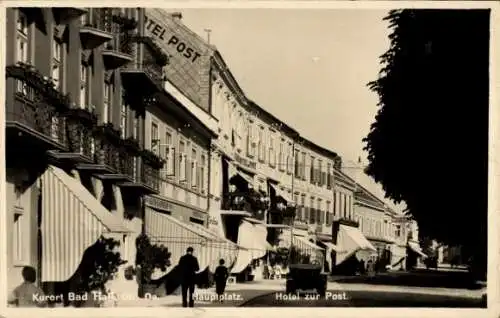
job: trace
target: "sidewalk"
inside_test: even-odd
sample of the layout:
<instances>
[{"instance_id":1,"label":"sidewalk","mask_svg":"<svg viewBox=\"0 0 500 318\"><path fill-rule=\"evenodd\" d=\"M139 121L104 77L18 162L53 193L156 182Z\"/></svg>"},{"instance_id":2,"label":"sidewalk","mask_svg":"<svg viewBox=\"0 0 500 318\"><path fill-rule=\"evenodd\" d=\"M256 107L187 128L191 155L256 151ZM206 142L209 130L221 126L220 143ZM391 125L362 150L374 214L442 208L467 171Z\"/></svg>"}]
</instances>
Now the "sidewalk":
<instances>
[{"instance_id":1,"label":"sidewalk","mask_svg":"<svg viewBox=\"0 0 500 318\"><path fill-rule=\"evenodd\" d=\"M263 280L261 281L251 282L231 284L226 287L225 294L226 300L221 303L216 298L215 288L203 289L195 288L195 307L236 307L255 297L261 296L276 291L284 290L285 286L285 280ZM121 300L114 305L117 307L181 307L181 303L182 299L179 290L170 295L159 298L146 299Z\"/></svg>"},{"instance_id":2,"label":"sidewalk","mask_svg":"<svg viewBox=\"0 0 500 318\"><path fill-rule=\"evenodd\" d=\"M328 285L328 290L339 290L348 292L350 291L383 292L391 292L413 294L420 294L431 295L448 296L470 298L479 299L486 293L486 289L473 290L454 288L426 287L405 286L395 285L370 284L356 283L351 283L329 282Z\"/></svg>"}]
</instances>

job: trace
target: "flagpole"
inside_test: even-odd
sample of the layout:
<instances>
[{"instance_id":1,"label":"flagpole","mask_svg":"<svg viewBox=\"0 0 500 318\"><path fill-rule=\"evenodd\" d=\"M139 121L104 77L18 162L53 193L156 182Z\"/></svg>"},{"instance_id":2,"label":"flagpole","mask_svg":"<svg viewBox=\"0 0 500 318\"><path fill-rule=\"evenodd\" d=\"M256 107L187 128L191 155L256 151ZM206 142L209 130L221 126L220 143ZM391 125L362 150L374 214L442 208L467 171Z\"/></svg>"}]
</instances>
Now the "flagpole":
<instances>
[{"instance_id":1,"label":"flagpole","mask_svg":"<svg viewBox=\"0 0 500 318\"><path fill-rule=\"evenodd\" d=\"M295 150L296 137L294 137L292 144L292 160L293 164L292 171L291 192L292 198L293 201L295 196L294 192L294 188L295 170L295 163L296 165L295 158L295 154L296 148ZM295 218L296 214L296 210L295 211L294 215L293 213L291 228L290 226L290 246L288 258L288 263L290 264L292 254L293 242L293 234ZM297 210L297 204L295 204L295 210L296 208Z\"/></svg>"}]
</instances>

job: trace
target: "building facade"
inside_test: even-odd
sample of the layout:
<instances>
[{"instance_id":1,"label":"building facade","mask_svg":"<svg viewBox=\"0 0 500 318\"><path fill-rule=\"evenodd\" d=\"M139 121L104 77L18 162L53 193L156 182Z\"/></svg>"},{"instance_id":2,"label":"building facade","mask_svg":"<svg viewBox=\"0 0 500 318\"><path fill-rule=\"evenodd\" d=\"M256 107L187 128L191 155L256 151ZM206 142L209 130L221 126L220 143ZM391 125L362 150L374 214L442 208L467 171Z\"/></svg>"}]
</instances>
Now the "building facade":
<instances>
[{"instance_id":1,"label":"building facade","mask_svg":"<svg viewBox=\"0 0 500 318\"><path fill-rule=\"evenodd\" d=\"M127 93L127 83L141 87L136 75L148 72L142 67L142 53L146 50L140 42L143 11L139 9L25 8L8 8L6 21L8 50L6 58L6 124L8 211L7 221L12 232L7 234L8 244L9 289L21 281L21 267L28 265L38 268L39 278L46 288L71 280L80 269L80 263L85 251L97 241L101 235L111 236L120 242L122 258L133 264L135 256L135 237L141 232L143 200L144 195L159 192L159 172L162 166L161 158L143 148L146 100L142 97L133 99ZM149 66L161 69L165 62L159 58ZM115 281L124 280L122 270ZM125 65L133 72L123 72ZM30 161L34 156L41 159L36 162Z\"/></svg>"}]
</instances>

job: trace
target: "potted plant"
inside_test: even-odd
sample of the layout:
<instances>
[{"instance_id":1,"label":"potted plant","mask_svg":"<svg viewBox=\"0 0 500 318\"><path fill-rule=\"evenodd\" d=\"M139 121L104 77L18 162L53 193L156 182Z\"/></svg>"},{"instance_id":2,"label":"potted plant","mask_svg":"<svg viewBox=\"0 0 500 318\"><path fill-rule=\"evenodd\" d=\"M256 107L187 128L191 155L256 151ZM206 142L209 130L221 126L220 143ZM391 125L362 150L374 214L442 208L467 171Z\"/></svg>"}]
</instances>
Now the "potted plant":
<instances>
[{"instance_id":1,"label":"potted plant","mask_svg":"<svg viewBox=\"0 0 500 318\"><path fill-rule=\"evenodd\" d=\"M139 155L141 151L141 148L138 141L134 138L133 137L129 137L123 141L125 148L133 154L135 155Z\"/></svg>"},{"instance_id":2,"label":"potted plant","mask_svg":"<svg viewBox=\"0 0 500 318\"><path fill-rule=\"evenodd\" d=\"M170 260L171 254L165 246L161 245L152 244L149 238L146 234L142 234L136 238L136 246L137 250L136 259L136 263L137 273L136 278L139 285L139 290L138 297L143 298L147 293L154 294L158 286L153 283L151 277L155 269L159 269L164 272L171 265Z\"/></svg>"},{"instance_id":3,"label":"potted plant","mask_svg":"<svg viewBox=\"0 0 500 318\"><path fill-rule=\"evenodd\" d=\"M155 153L147 149L145 149L141 151L141 157L147 161L152 167L156 169L160 169L163 168L165 162L166 161L155 154Z\"/></svg>"}]
</instances>

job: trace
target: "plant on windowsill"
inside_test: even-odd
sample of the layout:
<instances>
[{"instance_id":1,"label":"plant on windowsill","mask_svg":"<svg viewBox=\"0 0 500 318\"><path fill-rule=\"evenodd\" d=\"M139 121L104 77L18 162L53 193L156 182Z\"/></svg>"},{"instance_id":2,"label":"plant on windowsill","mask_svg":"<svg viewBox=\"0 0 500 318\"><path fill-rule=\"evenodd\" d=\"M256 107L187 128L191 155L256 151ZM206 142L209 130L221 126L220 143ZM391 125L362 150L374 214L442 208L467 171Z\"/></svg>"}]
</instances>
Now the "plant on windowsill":
<instances>
[{"instance_id":1,"label":"plant on windowsill","mask_svg":"<svg viewBox=\"0 0 500 318\"><path fill-rule=\"evenodd\" d=\"M120 131L114 128L114 125L111 123L106 123L104 124L96 127L95 132L97 134L104 137L117 141L121 139L120 135Z\"/></svg>"},{"instance_id":2,"label":"plant on windowsill","mask_svg":"<svg viewBox=\"0 0 500 318\"><path fill-rule=\"evenodd\" d=\"M159 287L153 281L151 277L156 268L164 272L171 264L170 258L171 254L168 250L168 248L162 245L152 244L149 237L145 234L140 234L136 240L136 247L137 251L136 258L136 278L139 285L139 290L138 297L143 298L147 292L153 294L155 289Z\"/></svg>"},{"instance_id":3,"label":"plant on windowsill","mask_svg":"<svg viewBox=\"0 0 500 318\"><path fill-rule=\"evenodd\" d=\"M51 105L55 106L58 111L64 111L70 108L70 100L69 95L64 95L56 89L54 84L48 77L44 76L33 66L19 61L16 65L10 65L6 67L6 78L14 78L25 82L28 86L33 88L43 96Z\"/></svg>"},{"instance_id":4,"label":"plant on windowsill","mask_svg":"<svg viewBox=\"0 0 500 318\"><path fill-rule=\"evenodd\" d=\"M126 138L123 142L124 145L127 150L134 155L140 155L141 151L141 148L138 141L134 138L132 137Z\"/></svg>"},{"instance_id":5,"label":"plant on windowsill","mask_svg":"<svg viewBox=\"0 0 500 318\"><path fill-rule=\"evenodd\" d=\"M64 113L64 116L70 119L81 121L85 123L86 124L95 125L97 122L97 116L93 110L84 109L80 108L71 108Z\"/></svg>"},{"instance_id":6,"label":"plant on windowsill","mask_svg":"<svg viewBox=\"0 0 500 318\"><path fill-rule=\"evenodd\" d=\"M102 304L93 297L93 292L99 292L105 295L109 292L106 289L106 283L116 275L120 266L126 263L121 257L120 253L115 250L120 245L119 241L109 238L105 238L101 236L95 244L90 247L85 251L80 265L73 279L71 292L73 292L77 295L87 295L87 300L81 301L75 301L74 306L79 307L98 307Z\"/></svg>"},{"instance_id":7,"label":"plant on windowsill","mask_svg":"<svg viewBox=\"0 0 500 318\"><path fill-rule=\"evenodd\" d=\"M113 14L112 19L113 22L122 26L124 30L128 30L127 31L136 29L138 25L137 21L133 18L129 18L119 15L114 15Z\"/></svg>"},{"instance_id":8,"label":"plant on windowsill","mask_svg":"<svg viewBox=\"0 0 500 318\"><path fill-rule=\"evenodd\" d=\"M157 169L162 169L165 163L165 160L156 155L155 153L147 149L143 149L140 154L142 158L154 168Z\"/></svg>"}]
</instances>

